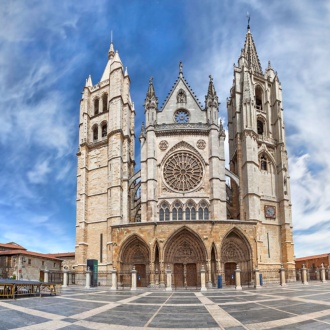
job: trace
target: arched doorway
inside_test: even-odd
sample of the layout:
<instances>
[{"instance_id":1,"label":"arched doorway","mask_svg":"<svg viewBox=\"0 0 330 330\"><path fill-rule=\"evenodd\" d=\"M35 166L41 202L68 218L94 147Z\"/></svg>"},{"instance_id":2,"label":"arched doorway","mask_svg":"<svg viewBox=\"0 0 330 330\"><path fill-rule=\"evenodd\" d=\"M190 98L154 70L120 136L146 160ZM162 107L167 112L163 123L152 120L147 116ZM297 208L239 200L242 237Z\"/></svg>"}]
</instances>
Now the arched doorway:
<instances>
[{"instance_id":1,"label":"arched doorway","mask_svg":"<svg viewBox=\"0 0 330 330\"><path fill-rule=\"evenodd\" d=\"M127 283L130 279L131 270L135 267L137 274L137 284L136 282L137 287L144 287L148 286L149 282L149 257L150 253L149 249L147 245L141 238L136 235L134 235L127 240L122 247L121 254L120 253L121 259L120 258L121 266L119 276L119 280L123 286L130 286L132 283Z\"/></svg>"},{"instance_id":2,"label":"arched doorway","mask_svg":"<svg viewBox=\"0 0 330 330\"><path fill-rule=\"evenodd\" d=\"M247 240L243 234L239 230L235 229L227 234L222 243L221 252L221 259L222 269L224 270L225 280L226 285L235 285L235 270L238 264L241 271L241 281L242 285L246 285L250 283L252 275L251 273L252 269L252 265L251 250L250 246Z\"/></svg>"},{"instance_id":3,"label":"arched doorway","mask_svg":"<svg viewBox=\"0 0 330 330\"><path fill-rule=\"evenodd\" d=\"M207 257L205 246L199 236L191 230L187 228L183 228L170 237L165 246L165 251L164 258L165 264L171 267L173 274L173 283L175 287L196 287L201 285L200 280L200 272L202 265L205 265Z\"/></svg>"}]
</instances>

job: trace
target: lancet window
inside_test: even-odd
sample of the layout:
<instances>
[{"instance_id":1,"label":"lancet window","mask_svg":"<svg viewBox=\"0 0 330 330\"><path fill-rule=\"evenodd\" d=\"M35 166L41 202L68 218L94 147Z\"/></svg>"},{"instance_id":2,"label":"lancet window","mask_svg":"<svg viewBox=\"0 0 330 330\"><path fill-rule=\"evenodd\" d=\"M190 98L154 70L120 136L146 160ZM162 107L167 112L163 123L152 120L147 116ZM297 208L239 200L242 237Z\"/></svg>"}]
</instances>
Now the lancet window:
<instances>
[{"instance_id":1,"label":"lancet window","mask_svg":"<svg viewBox=\"0 0 330 330\"><path fill-rule=\"evenodd\" d=\"M99 100L97 97L94 101L94 115L100 114L99 113Z\"/></svg>"},{"instance_id":2,"label":"lancet window","mask_svg":"<svg viewBox=\"0 0 330 330\"><path fill-rule=\"evenodd\" d=\"M169 221L170 219L170 214L169 205L165 202L164 201L161 205L161 207L159 213L159 220L162 221Z\"/></svg>"},{"instance_id":3,"label":"lancet window","mask_svg":"<svg viewBox=\"0 0 330 330\"><path fill-rule=\"evenodd\" d=\"M102 102L103 112L106 112L107 110L108 96L105 92L105 94L103 94L102 98Z\"/></svg>"},{"instance_id":4,"label":"lancet window","mask_svg":"<svg viewBox=\"0 0 330 330\"><path fill-rule=\"evenodd\" d=\"M183 211L182 204L180 202L176 201L175 203L174 201L174 205L172 211L172 220L183 220Z\"/></svg>"},{"instance_id":5,"label":"lancet window","mask_svg":"<svg viewBox=\"0 0 330 330\"><path fill-rule=\"evenodd\" d=\"M209 213L208 204L204 201L202 201L199 206L198 213L199 220L209 220Z\"/></svg>"}]
</instances>

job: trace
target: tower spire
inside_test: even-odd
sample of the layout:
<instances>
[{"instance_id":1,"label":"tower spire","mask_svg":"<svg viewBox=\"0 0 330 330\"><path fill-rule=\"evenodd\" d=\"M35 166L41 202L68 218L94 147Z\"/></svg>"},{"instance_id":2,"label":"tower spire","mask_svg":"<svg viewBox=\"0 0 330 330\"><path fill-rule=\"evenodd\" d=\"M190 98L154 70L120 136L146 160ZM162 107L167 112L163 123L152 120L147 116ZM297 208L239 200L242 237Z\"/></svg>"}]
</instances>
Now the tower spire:
<instances>
[{"instance_id":1,"label":"tower spire","mask_svg":"<svg viewBox=\"0 0 330 330\"><path fill-rule=\"evenodd\" d=\"M256 73L263 74L261 65L258 56L255 44L253 39L252 34L250 31L250 26L249 21L250 23L250 16L248 19L248 30L246 34L246 37L243 52L245 58L247 62L248 68L253 70Z\"/></svg>"},{"instance_id":2,"label":"tower spire","mask_svg":"<svg viewBox=\"0 0 330 330\"><path fill-rule=\"evenodd\" d=\"M153 77L150 77L149 81L149 85L145 101L145 108L156 108L157 110L158 104L158 99L155 93L154 87L153 84Z\"/></svg>"}]
</instances>

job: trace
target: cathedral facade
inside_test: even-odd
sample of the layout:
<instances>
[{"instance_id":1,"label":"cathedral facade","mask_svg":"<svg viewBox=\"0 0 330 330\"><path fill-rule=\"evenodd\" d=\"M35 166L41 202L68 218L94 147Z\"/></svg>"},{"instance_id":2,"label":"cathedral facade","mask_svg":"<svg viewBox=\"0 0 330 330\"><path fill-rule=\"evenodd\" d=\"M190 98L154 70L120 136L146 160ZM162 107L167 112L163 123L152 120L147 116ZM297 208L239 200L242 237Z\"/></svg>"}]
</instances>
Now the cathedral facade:
<instances>
[{"instance_id":1,"label":"cathedral facade","mask_svg":"<svg viewBox=\"0 0 330 330\"><path fill-rule=\"evenodd\" d=\"M230 168L225 168L225 131L219 116L219 102L211 76L206 90L205 105L201 105L183 75L183 68L180 62L178 76L164 103L160 109L152 78L150 79L144 104L145 112L145 121L140 130L140 166L135 165L135 108L130 96L130 78L112 44L108 54L108 61L101 79L96 85L92 85L91 76L87 79L80 105L79 140L77 188L76 253L76 268L84 271L88 259L98 260L98 271L108 272L115 269L122 275L136 268L138 286L166 286L166 269L172 270L173 284L177 287L200 286L200 272L202 268L206 270L207 286L216 286L218 275L222 275L224 283L231 284L237 266L241 270L243 284L250 282L255 268L265 272L278 268L294 269L290 190L290 183L283 117L281 86L278 76L269 63L266 71L262 70L249 27L244 46L234 69L233 85L227 100Z\"/></svg>"}]
</instances>

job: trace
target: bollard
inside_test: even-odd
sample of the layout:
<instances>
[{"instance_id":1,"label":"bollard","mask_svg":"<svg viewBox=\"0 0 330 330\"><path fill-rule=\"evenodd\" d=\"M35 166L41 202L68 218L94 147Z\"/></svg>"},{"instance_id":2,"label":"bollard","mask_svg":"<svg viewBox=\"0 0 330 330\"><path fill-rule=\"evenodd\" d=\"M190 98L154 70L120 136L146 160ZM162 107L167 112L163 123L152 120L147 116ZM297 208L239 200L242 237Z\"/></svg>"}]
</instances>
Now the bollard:
<instances>
[{"instance_id":1,"label":"bollard","mask_svg":"<svg viewBox=\"0 0 330 330\"><path fill-rule=\"evenodd\" d=\"M91 272L89 267L87 267L86 276L86 283L85 287L86 289L90 289L91 279Z\"/></svg>"},{"instance_id":2,"label":"bollard","mask_svg":"<svg viewBox=\"0 0 330 330\"><path fill-rule=\"evenodd\" d=\"M62 288L66 288L68 285L68 272L69 271L65 270L63 272L63 283Z\"/></svg>"},{"instance_id":3,"label":"bollard","mask_svg":"<svg viewBox=\"0 0 330 330\"><path fill-rule=\"evenodd\" d=\"M262 274L259 274L259 269L256 267L254 271L255 275L255 283L254 287L257 289L259 289L261 287L260 284L260 275Z\"/></svg>"},{"instance_id":4,"label":"bollard","mask_svg":"<svg viewBox=\"0 0 330 330\"><path fill-rule=\"evenodd\" d=\"M307 268L306 270L304 263L302 266L301 272L302 270L302 284L304 285L308 285L307 276Z\"/></svg>"},{"instance_id":5,"label":"bollard","mask_svg":"<svg viewBox=\"0 0 330 330\"><path fill-rule=\"evenodd\" d=\"M204 266L205 265L202 265L201 269L200 273L201 271L201 291L207 291L205 280L206 280L205 277L205 271L206 273Z\"/></svg>"},{"instance_id":6,"label":"bollard","mask_svg":"<svg viewBox=\"0 0 330 330\"><path fill-rule=\"evenodd\" d=\"M166 289L164 290L168 291L172 291L172 283L171 270L169 266L169 264L166 270L166 280L167 278L166 285Z\"/></svg>"},{"instance_id":7,"label":"bollard","mask_svg":"<svg viewBox=\"0 0 330 330\"><path fill-rule=\"evenodd\" d=\"M241 278L240 275L241 271L239 267L239 265L237 265L235 272L235 289L238 290L242 290L241 282Z\"/></svg>"},{"instance_id":8,"label":"bollard","mask_svg":"<svg viewBox=\"0 0 330 330\"><path fill-rule=\"evenodd\" d=\"M285 267L284 269L283 264L281 264L281 267L279 271L280 273L280 285L282 286L286 286L285 275Z\"/></svg>"},{"instance_id":9,"label":"bollard","mask_svg":"<svg viewBox=\"0 0 330 330\"><path fill-rule=\"evenodd\" d=\"M116 268L114 265L111 276L112 281L110 290L117 290L117 273Z\"/></svg>"},{"instance_id":10,"label":"bollard","mask_svg":"<svg viewBox=\"0 0 330 330\"><path fill-rule=\"evenodd\" d=\"M222 288L222 275L218 275L218 288Z\"/></svg>"},{"instance_id":11,"label":"bollard","mask_svg":"<svg viewBox=\"0 0 330 330\"><path fill-rule=\"evenodd\" d=\"M135 266L133 266L133 268L131 272L132 273L131 282L132 282L131 285L131 290L134 291L136 290L136 282L137 276L136 278L137 272L135 268Z\"/></svg>"},{"instance_id":12,"label":"bollard","mask_svg":"<svg viewBox=\"0 0 330 330\"><path fill-rule=\"evenodd\" d=\"M44 282L47 283L49 282L49 270L45 269L44 272Z\"/></svg>"},{"instance_id":13,"label":"bollard","mask_svg":"<svg viewBox=\"0 0 330 330\"><path fill-rule=\"evenodd\" d=\"M322 283L326 283L325 270L324 263L322 263L321 268L321 281Z\"/></svg>"}]
</instances>

